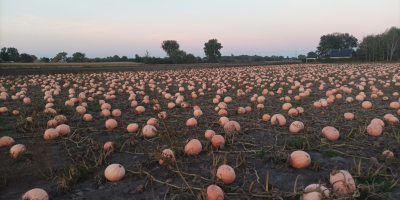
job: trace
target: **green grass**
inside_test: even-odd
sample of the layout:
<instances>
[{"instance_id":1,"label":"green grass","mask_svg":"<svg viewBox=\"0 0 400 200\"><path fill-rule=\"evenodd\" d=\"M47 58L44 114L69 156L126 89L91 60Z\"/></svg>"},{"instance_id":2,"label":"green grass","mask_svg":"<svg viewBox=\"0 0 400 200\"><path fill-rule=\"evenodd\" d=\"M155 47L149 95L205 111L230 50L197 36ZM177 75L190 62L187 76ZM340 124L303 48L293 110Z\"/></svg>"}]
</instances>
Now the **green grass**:
<instances>
[{"instance_id":1,"label":"green grass","mask_svg":"<svg viewBox=\"0 0 400 200\"><path fill-rule=\"evenodd\" d=\"M116 139L115 137L113 141L116 142L121 142L125 140L121 137L116 137Z\"/></svg>"},{"instance_id":2,"label":"green grass","mask_svg":"<svg viewBox=\"0 0 400 200\"><path fill-rule=\"evenodd\" d=\"M296 107L302 105L302 102L300 101L292 101L290 102L293 107Z\"/></svg>"},{"instance_id":3,"label":"green grass","mask_svg":"<svg viewBox=\"0 0 400 200\"><path fill-rule=\"evenodd\" d=\"M322 153L323 157L327 157L330 158L339 156L339 153L338 153L331 151L325 151Z\"/></svg>"},{"instance_id":4,"label":"green grass","mask_svg":"<svg viewBox=\"0 0 400 200\"><path fill-rule=\"evenodd\" d=\"M64 175L65 173L66 177L71 178L72 181L83 181L88 179L90 175L90 172L86 166L79 165L76 165L72 166L64 168Z\"/></svg>"},{"instance_id":5,"label":"green grass","mask_svg":"<svg viewBox=\"0 0 400 200\"><path fill-rule=\"evenodd\" d=\"M380 176L375 176L371 175L373 176L362 176L357 178L357 184L372 185L374 185L375 189L375 193L390 192L394 190L394 189L390 187L394 184L390 181L392 180L386 180L384 177ZM368 188L366 188L360 190L360 199L365 199L369 197L370 193ZM378 198L383 200L389 198L385 197L386 196Z\"/></svg>"},{"instance_id":6,"label":"green grass","mask_svg":"<svg viewBox=\"0 0 400 200\"><path fill-rule=\"evenodd\" d=\"M298 137L294 136L296 137L291 137L287 142L287 146L293 149L304 149L306 147L307 143L307 139L302 137Z\"/></svg>"},{"instance_id":7,"label":"green grass","mask_svg":"<svg viewBox=\"0 0 400 200\"><path fill-rule=\"evenodd\" d=\"M11 124L9 123L15 122L17 121L17 117L10 117L4 116L0 116L0 127L6 127L6 125Z\"/></svg>"},{"instance_id":8,"label":"green grass","mask_svg":"<svg viewBox=\"0 0 400 200\"><path fill-rule=\"evenodd\" d=\"M87 108L86 106L87 110L88 110L92 112L100 112L101 110L101 106L94 102L87 102Z\"/></svg>"},{"instance_id":9,"label":"green grass","mask_svg":"<svg viewBox=\"0 0 400 200\"><path fill-rule=\"evenodd\" d=\"M67 107L62 108L60 112L60 114L73 114L75 112L75 108L71 106L67 106Z\"/></svg>"},{"instance_id":10,"label":"green grass","mask_svg":"<svg viewBox=\"0 0 400 200\"><path fill-rule=\"evenodd\" d=\"M116 104L110 104L111 108L114 109L119 109L122 107L120 105Z\"/></svg>"},{"instance_id":11,"label":"green grass","mask_svg":"<svg viewBox=\"0 0 400 200\"><path fill-rule=\"evenodd\" d=\"M257 156L260 157L262 157L266 155L266 151L264 147L262 147L260 151L257 152Z\"/></svg>"}]
</instances>

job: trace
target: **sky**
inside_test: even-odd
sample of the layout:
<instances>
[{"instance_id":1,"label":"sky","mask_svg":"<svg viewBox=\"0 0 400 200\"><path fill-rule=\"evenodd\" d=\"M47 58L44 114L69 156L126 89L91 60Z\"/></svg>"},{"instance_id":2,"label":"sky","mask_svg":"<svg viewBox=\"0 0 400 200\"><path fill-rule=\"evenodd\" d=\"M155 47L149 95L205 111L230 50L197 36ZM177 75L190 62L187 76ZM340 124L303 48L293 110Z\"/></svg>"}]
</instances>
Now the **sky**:
<instances>
[{"instance_id":1,"label":"sky","mask_svg":"<svg viewBox=\"0 0 400 200\"><path fill-rule=\"evenodd\" d=\"M261 0L205 0L199 1L177 0L153 0L149 1L129 0L0 0L0 47L15 47L22 53L34 54L38 57L53 57L59 52L67 52L70 56L76 52L84 52L88 58L111 56L115 55L132 57L136 54L143 56L145 51L149 51L151 56L160 57L166 57L165 52L160 48L163 40L175 40L180 44L180 49L198 56L204 56L204 44L210 39L216 39L224 46L221 50L222 55L259 55L264 56L281 55L290 57L316 50L321 35L337 32L351 34L360 40L367 35L380 33L393 26L400 27L400 0Z\"/></svg>"}]
</instances>

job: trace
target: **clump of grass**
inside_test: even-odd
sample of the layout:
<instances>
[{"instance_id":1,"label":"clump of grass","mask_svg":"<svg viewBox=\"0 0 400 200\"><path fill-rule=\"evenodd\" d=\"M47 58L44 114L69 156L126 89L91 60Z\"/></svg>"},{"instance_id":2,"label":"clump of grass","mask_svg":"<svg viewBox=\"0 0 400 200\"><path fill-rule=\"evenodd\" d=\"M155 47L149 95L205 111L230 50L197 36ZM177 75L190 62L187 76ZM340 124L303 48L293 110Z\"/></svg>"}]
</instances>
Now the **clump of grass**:
<instances>
[{"instance_id":1,"label":"clump of grass","mask_svg":"<svg viewBox=\"0 0 400 200\"><path fill-rule=\"evenodd\" d=\"M302 105L302 102L300 101L292 101L290 102L292 106L298 106Z\"/></svg>"},{"instance_id":2,"label":"clump of grass","mask_svg":"<svg viewBox=\"0 0 400 200\"><path fill-rule=\"evenodd\" d=\"M302 137L291 137L287 142L287 146L293 149L304 149L306 147L307 143L307 139Z\"/></svg>"},{"instance_id":3,"label":"clump of grass","mask_svg":"<svg viewBox=\"0 0 400 200\"><path fill-rule=\"evenodd\" d=\"M110 104L111 108L114 109L119 109L122 107L120 105L116 104Z\"/></svg>"},{"instance_id":4,"label":"clump of grass","mask_svg":"<svg viewBox=\"0 0 400 200\"><path fill-rule=\"evenodd\" d=\"M260 151L257 152L257 156L260 157L262 157L266 155L266 151L264 147L262 147Z\"/></svg>"},{"instance_id":5,"label":"clump of grass","mask_svg":"<svg viewBox=\"0 0 400 200\"><path fill-rule=\"evenodd\" d=\"M325 151L322 153L323 157L327 157L330 158L339 156L339 153L331 151Z\"/></svg>"},{"instance_id":6,"label":"clump of grass","mask_svg":"<svg viewBox=\"0 0 400 200\"><path fill-rule=\"evenodd\" d=\"M62 108L60 112L62 114L73 114L75 112L75 108L71 106L67 106L67 107Z\"/></svg>"},{"instance_id":7,"label":"clump of grass","mask_svg":"<svg viewBox=\"0 0 400 200\"><path fill-rule=\"evenodd\" d=\"M370 195L370 189L373 189L373 193L375 193L390 192L394 190L392 186L393 184L391 180L388 180L381 176L367 175L369 176L363 176L357 177L357 183L365 185L370 187L361 188L360 193L360 199L367 199ZM388 198L384 196L379 198L380 199L385 200L383 199L388 199Z\"/></svg>"},{"instance_id":8,"label":"clump of grass","mask_svg":"<svg viewBox=\"0 0 400 200\"><path fill-rule=\"evenodd\" d=\"M74 165L69 167L64 168L64 174L69 180L70 181L74 182L79 181L83 181L88 179L90 175L90 171L89 170L86 166L78 165Z\"/></svg>"},{"instance_id":9,"label":"clump of grass","mask_svg":"<svg viewBox=\"0 0 400 200\"><path fill-rule=\"evenodd\" d=\"M87 107L86 107L89 111L96 112L100 112L101 110L101 106L94 102L88 102L87 105Z\"/></svg>"}]
</instances>

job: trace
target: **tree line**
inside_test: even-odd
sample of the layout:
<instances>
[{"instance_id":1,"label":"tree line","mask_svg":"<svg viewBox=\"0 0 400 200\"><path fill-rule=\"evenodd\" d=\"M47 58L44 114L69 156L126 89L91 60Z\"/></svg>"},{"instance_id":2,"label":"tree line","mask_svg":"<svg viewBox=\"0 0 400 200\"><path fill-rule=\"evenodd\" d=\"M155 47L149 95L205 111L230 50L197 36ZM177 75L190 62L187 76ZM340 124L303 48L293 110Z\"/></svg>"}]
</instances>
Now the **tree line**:
<instances>
[{"instance_id":1,"label":"tree line","mask_svg":"<svg viewBox=\"0 0 400 200\"><path fill-rule=\"evenodd\" d=\"M92 58L87 58L84 52L74 52L71 57L65 52L58 53L55 57L51 58L44 57L38 58L34 55L23 53L19 54L18 50L13 47L5 47L1 48L0 57L0 61L7 62L17 62L28 63L37 60L44 62L142 62L148 64L162 64L205 63L209 63L248 62L278 61L289 60L301 60L307 58L329 58L331 49L353 49L352 58L358 60L367 62L386 61L396 61L400 59L400 29L396 27L392 27L377 35L371 34L362 38L360 43L356 37L347 33L332 33L321 36L316 51L311 51L304 55L301 54L296 57L272 56L244 55L238 55L222 56L220 51L223 47L221 43L216 39L211 39L205 43L203 49L206 57L199 57L180 49L179 43L175 40L166 40L161 43L161 48L167 53L165 58L151 56L150 52L146 50L142 56L135 54L135 58L128 58L126 55L121 57L117 55L102 58L98 57Z\"/></svg>"}]
</instances>

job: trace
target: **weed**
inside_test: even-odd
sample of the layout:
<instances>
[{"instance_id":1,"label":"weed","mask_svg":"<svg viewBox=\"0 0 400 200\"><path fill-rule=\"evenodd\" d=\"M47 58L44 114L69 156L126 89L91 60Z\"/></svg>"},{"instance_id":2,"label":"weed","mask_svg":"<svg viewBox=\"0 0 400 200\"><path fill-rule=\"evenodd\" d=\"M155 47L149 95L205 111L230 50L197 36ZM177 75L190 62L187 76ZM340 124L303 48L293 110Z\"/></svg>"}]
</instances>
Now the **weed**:
<instances>
[{"instance_id":1,"label":"weed","mask_svg":"<svg viewBox=\"0 0 400 200\"><path fill-rule=\"evenodd\" d=\"M60 112L60 114L64 114L68 115L69 114L73 114L75 111L74 107L70 106L68 106L63 108L62 108Z\"/></svg>"},{"instance_id":2,"label":"weed","mask_svg":"<svg viewBox=\"0 0 400 200\"><path fill-rule=\"evenodd\" d=\"M301 101L293 101L289 102L293 105L292 106L296 107L294 106L298 106L302 105L302 102Z\"/></svg>"},{"instance_id":3,"label":"weed","mask_svg":"<svg viewBox=\"0 0 400 200\"><path fill-rule=\"evenodd\" d=\"M121 137L116 137L116 139L115 137L113 141L116 142L121 142L125 140Z\"/></svg>"},{"instance_id":4,"label":"weed","mask_svg":"<svg viewBox=\"0 0 400 200\"><path fill-rule=\"evenodd\" d=\"M327 158L335 157L339 156L339 153L331 151L325 151L322 153L323 157L329 157Z\"/></svg>"},{"instance_id":5,"label":"weed","mask_svg":"<svg viewBox=\"0 0 400 200\"><path fill-rule=\"evenodd\" d=\"M260 151L257 152L257 156L260 157L262 157L266 155L266 151L264 147L262 147Z\"/></svg>"},{"instance_id":6,"label":"weed","mask_svg":"<svg viewBox=\"0 0 400 200\"><path fill-rule=\"evenodd\" d=\"M307 143L307 139L302 137L291 137L287 143L287 146L293 149L304 149L306 147Z\"/></svg>"}]
</instances>

